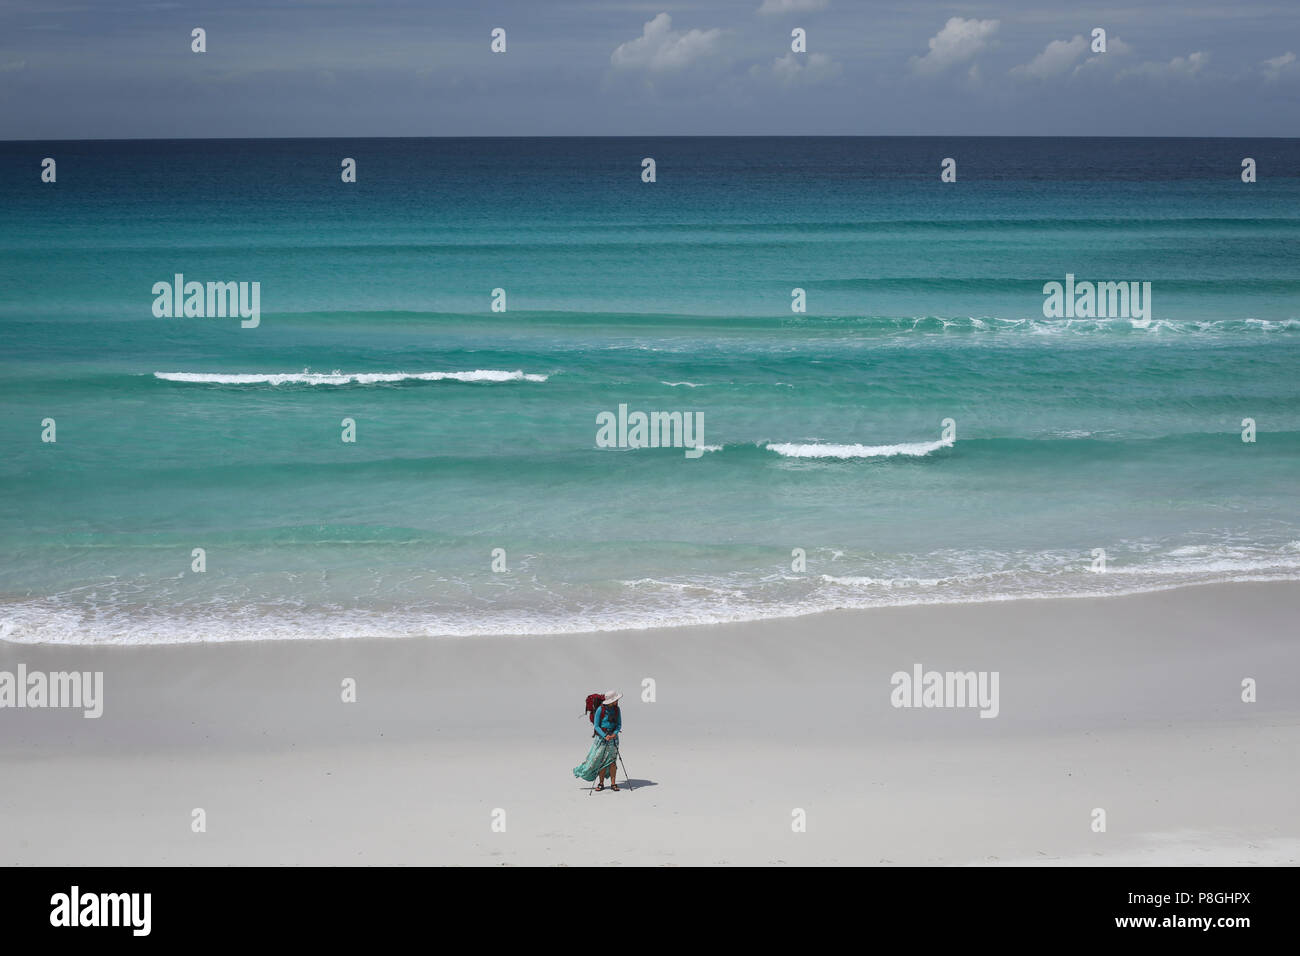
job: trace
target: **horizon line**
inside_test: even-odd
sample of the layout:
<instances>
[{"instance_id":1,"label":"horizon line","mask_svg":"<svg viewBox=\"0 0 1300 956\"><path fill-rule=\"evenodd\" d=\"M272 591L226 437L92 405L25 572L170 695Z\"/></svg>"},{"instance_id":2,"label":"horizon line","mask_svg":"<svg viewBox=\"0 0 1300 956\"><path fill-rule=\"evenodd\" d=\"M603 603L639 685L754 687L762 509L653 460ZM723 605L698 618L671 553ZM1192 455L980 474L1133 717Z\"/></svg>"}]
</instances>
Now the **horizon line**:
<instances>
[{"instance_id":1,"label":"horizon line","mask_svg":"<svg viewBox=\"0 0 1300 956\"><path fill-rule=\"evenodd\" d=\"M509 135L489 134L461 135L323 135L301 136L138 137L46 138L0 139L0 144L51 143L192 142L353 140L448 140L591 139L884 139L950 139L1129 140L1232 140L1251 139L1296 140L1300 137L1267 134L1231 135L1093 135L1071 134L1050 135L1036 134L935 134L859 133L779 134L757 133L697 134L646 133L640 134L530 134Z\"/></svg>"}]
</instances>

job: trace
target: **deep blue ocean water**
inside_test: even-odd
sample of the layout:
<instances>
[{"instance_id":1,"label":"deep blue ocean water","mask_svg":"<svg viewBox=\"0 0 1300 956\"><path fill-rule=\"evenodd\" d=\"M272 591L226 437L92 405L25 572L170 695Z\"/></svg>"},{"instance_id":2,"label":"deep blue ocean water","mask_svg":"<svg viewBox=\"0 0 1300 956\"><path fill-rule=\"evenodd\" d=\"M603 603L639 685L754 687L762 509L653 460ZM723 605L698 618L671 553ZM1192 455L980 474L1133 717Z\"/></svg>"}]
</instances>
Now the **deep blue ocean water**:
<instances>
[{"instance_id":1,"label":"deep blue ocean water","mask_svg":"<svg viewBox=\"0 0 1300 956\"><path fill-rule=\"evenodd\" d=\"M16 641L109 642L560 632L790 616L828 608L1140 591L1199 582L1300 577L1300 140L804 138L665 138L0 143L0 637ZM596 417L623 404L634 410L703 413L705 451L598 448ZM188 280L260 282L260 325L242 329L239 317L155 317L153 286L180 273ZM1078 280L1151 282L1151 321L1045 318L1043 284ZM957 159L958 182L939 182L942 158ZM340 182L341 158L357 159L358 182ZM1259 182L1240 182L1244 156L1258 161ZM57 183L39 181L44 156L57 160ZM657 182L641 182L642 158L657 160ZM805 289L807 312L791 312L791 289ZM341 442L342 419L356 421L356 442ZM55 419L57 442L41 442L44 419ZM1241 441L1244 418L1256 421L1257 441ZM206 572L192 571L193 549L206 550ZM496 288L506 290L506 312L490 309ZM1106 549L1106 573L1094 572L1094 549Z\"/></svg>"}]
</instances>

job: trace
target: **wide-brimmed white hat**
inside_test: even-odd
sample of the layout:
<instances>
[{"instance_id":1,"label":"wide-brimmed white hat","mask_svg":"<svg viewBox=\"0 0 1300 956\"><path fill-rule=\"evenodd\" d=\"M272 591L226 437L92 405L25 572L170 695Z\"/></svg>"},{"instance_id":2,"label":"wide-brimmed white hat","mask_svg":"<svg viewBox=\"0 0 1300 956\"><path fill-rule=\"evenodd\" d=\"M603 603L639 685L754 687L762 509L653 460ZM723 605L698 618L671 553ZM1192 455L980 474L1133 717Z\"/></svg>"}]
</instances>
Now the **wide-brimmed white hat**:
<instances>
[{"instance_id":1,"label":"wide-brimmed white hat","mask_svg":"<svg viewBox=\"0 0 1300 956\"><path fill-rule=\"evenodd\" d=\"M620 692L610 691L607 695L603 702L604 706L615 703L623 696Z\"/></svg>"}]
</instances>

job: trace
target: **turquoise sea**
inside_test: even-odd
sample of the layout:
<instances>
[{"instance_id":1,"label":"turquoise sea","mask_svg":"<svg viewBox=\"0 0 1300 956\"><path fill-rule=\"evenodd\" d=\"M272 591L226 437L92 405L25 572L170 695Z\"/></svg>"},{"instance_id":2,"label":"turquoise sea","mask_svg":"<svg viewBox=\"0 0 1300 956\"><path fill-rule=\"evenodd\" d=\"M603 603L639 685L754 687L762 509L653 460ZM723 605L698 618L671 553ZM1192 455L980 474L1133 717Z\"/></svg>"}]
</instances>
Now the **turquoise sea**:
<instances>
[{"instance_id":1,"label":"turquoise sea","mask_svg":"<svg viewBox=\"0 0 1300 956\"><path fill-rule=\"evenodd\" d=\"M1134 592L1214 581L1300 578L1300 139L607 138L0 143L0 638L18 642L127 643L375 636L538 634L787 617L833 608ZM188 281L260 282L260 325L243 329L238 317L155 317L153 286L179 273ZM692 460L679 448L598 448L597 415L629 410L702 413L704 454ZM1151 282L1152 319L1043 317L1044 283L1077 280ZM1241 158L1257 160L1258 182L1241 182ZM944 157L957 159L957 183L939 181ZM357 183L340 181L342 158L357 160ZM57 182L40 182L45 156L57 160ZM657 182L641 182L642 158L655 158ZM791 312L792 289L804 289L808 311ZM342 442L343 419L355 421L356 442ZM505 290L506 311L492 311L493 289ZM1243 419L1255 421L1256 441L1242 441Z\"/></svg>"}]
</instances>

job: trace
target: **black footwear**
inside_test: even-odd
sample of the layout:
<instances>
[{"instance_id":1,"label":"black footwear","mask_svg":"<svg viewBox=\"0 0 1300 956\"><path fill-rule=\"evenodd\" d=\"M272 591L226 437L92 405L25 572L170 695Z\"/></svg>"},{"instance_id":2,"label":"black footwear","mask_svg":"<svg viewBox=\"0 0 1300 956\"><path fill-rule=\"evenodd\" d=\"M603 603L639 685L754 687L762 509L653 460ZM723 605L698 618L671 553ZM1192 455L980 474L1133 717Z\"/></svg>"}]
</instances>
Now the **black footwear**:
<instances>
[{"instance_id":1,"label":"black footwear","mask_svg":"<svg viewBox=\"0 0 1300 956\"><path fill-rule=\"evenodd\" d=\"M603 784L599 784L595 789L597 791L603 791L605 788Z\"/></svg>"}]
</instances>

